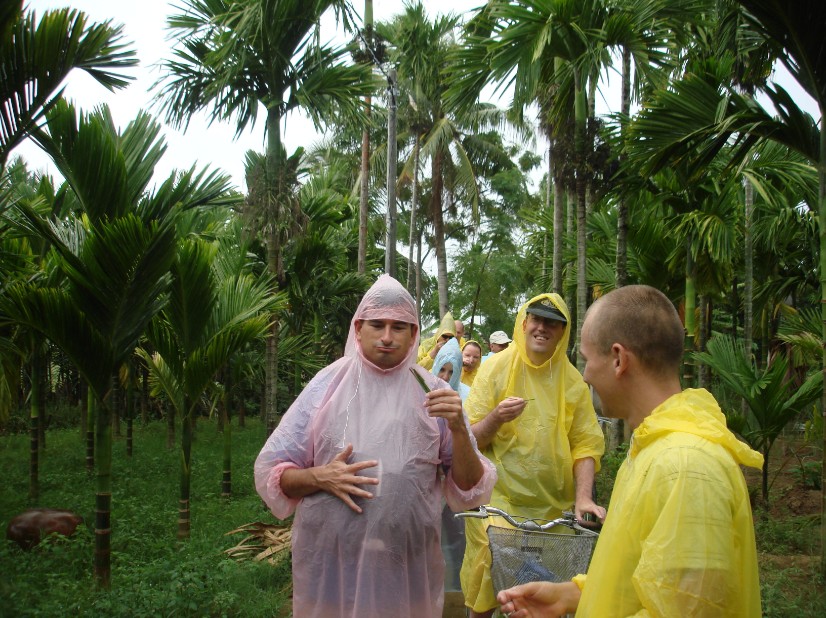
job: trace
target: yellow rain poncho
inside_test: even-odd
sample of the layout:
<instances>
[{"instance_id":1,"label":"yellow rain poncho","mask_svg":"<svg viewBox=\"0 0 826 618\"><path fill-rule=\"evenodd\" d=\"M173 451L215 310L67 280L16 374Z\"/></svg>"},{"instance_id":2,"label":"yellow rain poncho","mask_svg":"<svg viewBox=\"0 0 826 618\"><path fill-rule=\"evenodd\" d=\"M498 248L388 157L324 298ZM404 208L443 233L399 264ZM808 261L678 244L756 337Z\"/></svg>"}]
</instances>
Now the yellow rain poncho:
<instances>
[{"instance_id":1,"label":"yellow rain poncho","mask_svg":"<svg viewBox=\"0 0 826 618\"><path fill-rule=\"evenodd\" d=\"M699 388L672 396L652 412L634 432L627 458L619 470L608 510L608 514L587 575L574 580L584 589L576 616L608 618L633 616L756 617L761 615L760 591L752 516L746 484L739 464L761 469L763 456L749 448L726 428L725 419L712 395Z\"/></svg>"},{"instance_id":2,"label":"yellow rain poncho","mask_svg":"<svg viewBox=\"0 0 826 618\"><path fill-rule=\"evenodd\" d=\"M568 309L559 294L543 294L532 299L520 307L515 323L512 344L505 350L494 355L481 365L465 406L471 424L479 422L504 399L510 396L531 399L520 416L502 426L490 444L482 451L496 466L499 479L494 489L490 504L518 516L551 520L573 506L575 499L573 464L576 459L594 458L597 471L604 448L604 440L587 386L566 355L571 326ZM461 576L466 605L479 612L498 606L490 578L490 554L486 532L487 525L508 526L501 518L466 519L466 550ZM550 361L538 366L531 363L527 356L523 325L528 304L549 298L569 321Z\"/></svg>"},{"instance_id":3,"label":"yellow rain poncho","mask_svg":"<svg viewBox=\"0 0 826 618\"><path fill-rule=\"evenodd\" d=\"M430 353L444 333L447 333L455 337L456 333L455 321L451 313L447 312L442 319L439 327L435 335L423 340L418 349L417 364L430 371L433 367L434 357L430 357Z\"/></svg>"}]
</instances>

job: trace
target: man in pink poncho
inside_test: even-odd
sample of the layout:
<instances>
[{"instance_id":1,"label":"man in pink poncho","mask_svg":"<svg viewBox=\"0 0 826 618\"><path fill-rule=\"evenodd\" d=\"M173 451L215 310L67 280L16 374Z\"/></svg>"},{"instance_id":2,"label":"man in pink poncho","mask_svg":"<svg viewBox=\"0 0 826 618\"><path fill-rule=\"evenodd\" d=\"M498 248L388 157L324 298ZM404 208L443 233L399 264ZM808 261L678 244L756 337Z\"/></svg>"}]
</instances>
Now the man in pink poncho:
<instances>
[{"instance_id":1,"label":"man in pink poncho","mask_svg":"<svg viewBox=\"0 0 826 618\"><path fill-rule=\"evenodd\" d=\"M256 488L275 516L282 519L296 512L293 528L293 615L304 617L442 616L444 563L440 547L441 496L456 512L487 503L497 476L493 465L478 452L458 394L444 382L422 369L415 369L432 390L426 394L409 370L415 366L418 346L418 318L413 298L395 279L383 274L364 296L352 321L344 357L319 372L290 407L254 463Z\"/></svg>"}]
</instances>

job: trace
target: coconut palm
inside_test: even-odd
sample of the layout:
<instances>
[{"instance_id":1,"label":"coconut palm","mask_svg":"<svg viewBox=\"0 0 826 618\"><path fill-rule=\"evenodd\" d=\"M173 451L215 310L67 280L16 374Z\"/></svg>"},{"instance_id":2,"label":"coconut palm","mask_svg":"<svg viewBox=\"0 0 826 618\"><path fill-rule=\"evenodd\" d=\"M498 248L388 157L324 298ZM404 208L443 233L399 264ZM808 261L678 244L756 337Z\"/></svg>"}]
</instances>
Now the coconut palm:
<instances>
[{"instance_id":1,"label":"coconut palm","mask_svg":"<svg viewBox=\"0 0 826 618\"><path fill-rule=\"evenodd\" d=\"M38 21L33 11L20 11L21 2L10 1L3 4L3 27L0 31L0 74L4 76L0 83L0 108L4 110L0 117L0 171L4 168L10 152L23 140L42 125L46 114L62 96L61 84L73 69L82 70L103 86L112 91L125 87L131 78L119 72L138 63L133 51L122 40L122 26L114 26L108 21L101 24L88 22L86 14L69 8L46 12Z\"/></svg>"},{"instance_id":2,"label":"coconut palm","mask_svg":"<svg viewBox=\"0 0 826 618\"><path fill-rule=\"evenodd\" d=\"M211 121L234 120L239 133L256 121L260 111L264 109L267 141L263 199L260 203L266 207L264 234L268 252L268 267L278 286L283 285L283 275L277 268L281 260L282 236L291 214L284 198L293 188L288 180L289 168L285 166L285 152L281 143L281 123L289 111L301 107L316 124L360 112L360 98L373 92L367 66L347 66L343 62L347 50L320 45L317 34L321 15L333 8L340 16L346 4L345 0L187 0L180 5L183 12L170 18L168 23L177 41L174 59L164 62L165 75L160 82L163 108L169 121L177 126L186 125L193 114L207 111ZM268 431L273 431L276 421L278 323L273 319L267 346L266 414Z\"/></svg>"}]
</instances>

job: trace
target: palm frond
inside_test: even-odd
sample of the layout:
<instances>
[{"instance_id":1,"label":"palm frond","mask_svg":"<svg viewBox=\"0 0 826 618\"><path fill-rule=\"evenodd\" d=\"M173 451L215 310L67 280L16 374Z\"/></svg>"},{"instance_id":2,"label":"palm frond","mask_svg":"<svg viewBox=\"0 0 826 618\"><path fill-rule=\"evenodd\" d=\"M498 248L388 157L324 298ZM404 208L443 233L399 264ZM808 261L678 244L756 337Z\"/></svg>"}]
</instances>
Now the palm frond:
<instances>
[{"instance_id":1,"label":"palm frond","mask_svg":"<svg viewBox=\"0 0 826 618\"><path fill-rule=\"evenodd\" d=\"M75 69L83 70L107 89L114 90L125 87L133 77L122 74L121 70L138 64L134 51L122 41L122 26L113 27L110 22L88 24L85 13L66 8L54 11L47 11L38 22L33 11L26 11L10 29L1 31L0 53L0 107L4 111L0 116L0 168L4 165L9 153L43 120L44 114L55 105L62 93L60 86L69 73Z\"/></svg>"}]
</instances>

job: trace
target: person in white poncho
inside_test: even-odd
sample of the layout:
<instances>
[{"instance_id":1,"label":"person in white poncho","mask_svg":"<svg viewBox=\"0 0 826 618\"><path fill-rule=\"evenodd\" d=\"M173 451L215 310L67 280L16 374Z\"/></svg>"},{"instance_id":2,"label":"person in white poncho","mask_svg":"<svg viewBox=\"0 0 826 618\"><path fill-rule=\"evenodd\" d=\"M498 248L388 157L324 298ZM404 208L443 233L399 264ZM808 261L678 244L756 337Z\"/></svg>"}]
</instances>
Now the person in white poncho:
<instances>
[{"instance_id":1,"label":"person in white poncho","mask_svg":"<svg viewBox=\"0 0 826 618\"><path fill-rule=\"evenodd\" d=\"M440 547L440 515L443 496L454 511L476 507L489 501L496 478L495 467L479 453L457 394L444 382L415 365L418 342L418 318L413 298L397 281L384 274L366 293L353 318L344 356L318 373L291 406L255 461L256 488L276 517L283 519L295 512L292 535L293 615L303 617L406 616L442 616L444 563ZM412 367L431 389L427 395L411 373Z\"/></svg>"}]
</instances>

